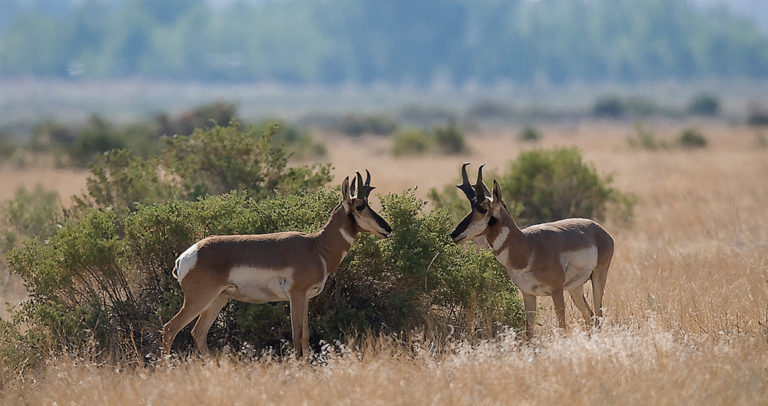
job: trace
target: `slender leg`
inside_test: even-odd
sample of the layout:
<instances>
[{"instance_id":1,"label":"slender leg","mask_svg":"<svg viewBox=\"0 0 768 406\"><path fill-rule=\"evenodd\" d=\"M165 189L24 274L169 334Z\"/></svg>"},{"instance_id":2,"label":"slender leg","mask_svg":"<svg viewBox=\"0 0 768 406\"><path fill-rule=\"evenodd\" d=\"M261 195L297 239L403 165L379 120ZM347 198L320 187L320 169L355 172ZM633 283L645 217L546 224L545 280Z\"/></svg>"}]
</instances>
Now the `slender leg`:
<instances>
[{"instance_id":1,"label":"slender leg","mask_svg":"<svg viewBox=\"0 0 768 406\"><path fill-rule=\"evenodd\" d=\"M556 314L558 321L559 328L566 329L565 318L565 310L564 297L562 288L558 288L560 289L553 290L551 294Z\"/></svg>"},{"instance_id":2,"label":"slender leg","mask_svg":"<svg viewBox=\"0 0 768 406\"><path fill-rule=\"evenodd\" d=\"M589 327L592 321L593 313L589 307L583 293L583 285L582 285L570 290L569 293L572 300L581 313L585 321L587 327Z\"/></svg>"},{"instance_id":3,"label":"slender leg","mask_svg":"<svg viewBox=\"0 0 768 406\"><path fill-rule=\"evenodd\" d=\"M309 342L309 338L308 315L308 302L307 304L307 312L304 317L302 328L302 350L303 354L308 355L310 351Z\"/></svg>"},{"instance_id":4,"label":"slender leg","mask_svg":"<svg viewBox=\"0 0 768 406\"><path fill-rule=\"evenodd\" d=\"M610 262L603 265L598 265L592 275L593 297L595 313L595 322L594 320L595 327L599 327L601 323L603 315L602 301L607 277L608 269Z\"/></svg>"},{"instance_id":5,"label":"slender leg","mask_svg":"<svg viewBox=\"0 0 768 406\"><path fill-rule=\"evenodd\" d=\"M302 291L297 293L292 293L290 297L290 305L293 342L297 358L301 358L304 355L303 350L303 325L307 317L307 308L308 310L306 294Z\"/></svg>"},{"instance_id":6,"label":"slender leg","mask_svg":"<svg viewBox=\"0 0 768 406\"><path fill-rule=\"evenodd\" d=\"M536 296L523 293L523 297L524 305L526 316L526 339L532 339L534 332L535 319L536 313L536 303L537 299Z\"/></svg>"},{"instance_id":7,"label":"slender leg","mask_svg":"<svg viewBox=\"0 0 768 406\"><path fill-rule=\"evenodd\" d=\"M210 304L208 308L204 310L201 314L192 330L192 335L200 352L205 356L211 355L207 345L207 335L211 327L221 310L228 303L228 299L225 295L220 295Z\"/></svg>"},{"instance_id":8,"label":"slender leg","mask_svg":"<svg viewBox=\"0 0 768 406\"><path fill-rule=\"evenodd\" d=\"M171 350L172 343L179 331L183 328L209 307L212 301L218 296L220 292L211 290L210 292L205 291L195 292L195 294L185 294L183 305L179 312L167 323L163 326L163 355L169 355Z\"/></svg>"}]
</instances>

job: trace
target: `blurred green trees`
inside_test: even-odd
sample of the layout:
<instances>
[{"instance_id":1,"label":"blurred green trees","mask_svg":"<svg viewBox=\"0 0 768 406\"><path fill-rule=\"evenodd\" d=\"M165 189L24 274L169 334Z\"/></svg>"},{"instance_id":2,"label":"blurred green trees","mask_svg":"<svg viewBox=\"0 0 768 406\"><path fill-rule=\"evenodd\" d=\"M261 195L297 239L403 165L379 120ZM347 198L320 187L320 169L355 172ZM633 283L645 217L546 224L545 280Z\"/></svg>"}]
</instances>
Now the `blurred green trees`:
<instances>
[{"instance_id":1,"label":"blurred green trees","mask_svg":"<svg viewBox=\"0 0 768 406\"><path fill-rule=\"evenodd\" d=\"M141 0L68 2L3 0L0 13L0 76L11 77L23 75L84 78L150 77L155 79L236 81L265 80L293 83L410 83L430 85L436 78L453 82L510 80L525 83L542 78L555 83L569 81L629 81L680 78L739 77L768 77L768 38L748 19L730 14L726 9L702 9L692 2L675 0L542 0L538 1L398 0L383 2L371 0L228 2L214 5L204 0L147 1Z\"/></svg>"}]
</instances>

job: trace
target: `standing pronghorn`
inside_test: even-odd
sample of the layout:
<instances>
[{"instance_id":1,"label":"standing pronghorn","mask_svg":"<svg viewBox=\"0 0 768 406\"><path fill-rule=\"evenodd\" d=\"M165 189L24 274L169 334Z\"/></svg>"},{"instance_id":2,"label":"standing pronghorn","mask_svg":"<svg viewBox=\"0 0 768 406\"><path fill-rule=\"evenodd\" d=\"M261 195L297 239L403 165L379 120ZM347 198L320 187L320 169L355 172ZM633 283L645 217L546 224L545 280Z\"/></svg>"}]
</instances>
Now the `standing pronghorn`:
<instances>
[{"instance_id":1,"label":"standing pronghorn","mask_svg":"<svg viewBox=\"0 0 768 406\"><path fill-rule=\"evenodd\" d=\"M607 274L614 248L613 238L598 224L589 219L572 218L536 225L520 230L511 216L503 200L499 184L494 179L492 195L482 180L482 164L478 170L477 182L473 187L469 182L465 162L462 166L462 184L457 187L463 191L471 204L471 212L456 226L450 237L457 243L469 238L484 236L498 261L505 267L512 281L517 285L523 296L526 318L526 337L533 337L536 305L536 296L551 295L560 327L565 328L564 290L568 292L588 325L593 315L583 293L583 284L591 278L593 289L594 306L596 311L595 326L599 325L602 314L602 301Z\"/></svg>"},{"instance_id":2,"label":"standing pronghorn","mask_svg":"<svg viewBox=\"0 0 768 406\"><path fill-rule=\"evenodd\" d=\"M194 244L177 258L174 273L181 285L184 296L183 308L163 327L163 353L169 354L173 340L181 329L199 315L192 332L198 349L204 354L209 354L206 340L207 334L218 314L229 300L262 303L278 301L290 301L293 344L299 357L309 352L308 311L308 300L322 292L328 275L338 267L359 232L365 232L383 237L390 235L391 226L368 206L368 196L371 190L368 170L365 182L357 171L350 188L349 176L342 183L342 201L332 212L329 220L320 231L312 234L289 232L255 235L210 236Z\"/></svg>"}]
</instances>

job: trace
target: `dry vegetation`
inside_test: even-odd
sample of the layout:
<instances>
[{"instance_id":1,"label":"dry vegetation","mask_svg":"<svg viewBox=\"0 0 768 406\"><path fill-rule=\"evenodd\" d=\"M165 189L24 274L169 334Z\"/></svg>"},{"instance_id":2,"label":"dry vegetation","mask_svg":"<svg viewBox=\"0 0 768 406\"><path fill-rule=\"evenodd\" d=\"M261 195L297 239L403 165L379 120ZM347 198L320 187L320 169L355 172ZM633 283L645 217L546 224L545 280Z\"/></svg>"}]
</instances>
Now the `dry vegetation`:
<instances>
[{"instance_id":1,"label":"dry vegetation","mask_svg":"<svg viewBox=\"0 0 768 406\"><path fill-rule=\"evenodd\" d=\"M22 377L0 376L7 381L0 386L0 404L492 404L756 404L768 404L768 203L768 149L755 147L753 129L712 124L701 127L711 145L700 151L671 150L647 151L630 149L625 139L634 131L628 126L593 124L587 126L546 128L541 145L578 145L602 173L613 173L617 187L634 193L638 199L635 222L629 227L607 221L618 247L609 276L605 299L608 321L602 330L585 332L579 327L576 309L570 303L567 313L572 328L563 335L555 329L550 299L542 300L540 338L525 346L510 334L490 342L453 344L436 352L427 342L413 339L404 344L382 338L330 348L311 364L266 356L257 359L225 354L214 360L174 360L151 366L110 366L81 360L55 359L40 371L30 371ZM512 133L475 135L468 141L473 152L467 156L394 159L387 155L387 139L366 138L363 145L331 137L329 151L337 177L356 168L368 168L377 175L379 194L418 185L421 196L431 187L457 181L458 164L463 161L484 162L496 170L528 144L520 144ZM661 138L676 136L681 126L660 126L654 129Z\"/></svg>"}]
</instances>

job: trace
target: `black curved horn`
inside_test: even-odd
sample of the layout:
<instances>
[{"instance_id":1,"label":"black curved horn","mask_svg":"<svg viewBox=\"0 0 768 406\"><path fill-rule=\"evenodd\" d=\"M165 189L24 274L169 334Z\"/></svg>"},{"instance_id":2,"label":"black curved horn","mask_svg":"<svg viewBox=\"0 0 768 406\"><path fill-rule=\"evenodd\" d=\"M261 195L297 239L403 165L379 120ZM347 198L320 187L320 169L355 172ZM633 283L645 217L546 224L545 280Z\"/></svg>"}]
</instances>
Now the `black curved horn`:
<instances>
[{"instance_id":1,"label":"black curved horn","mask_svg":"<svg viewBox=\"0 0 768 406\"><path fill-rule=\"evenodd\" d=\"M476 183L474 186L476 193L482 195L484 198L478 198L479 202L485 199L485 197L491 197L491 192L485 184L482 178L482 170L485 165L486 164L482 164L478 169L478 173Z\"/></svg>"},{"instance_id":2,"label":"black curved horn","mask_svg":"<svg viewBox=\"0 0 768 406\"><path fill-rule=\"evenodd\" d=\"M363 183L362 177L358 171L355 171L358 185L357 198L367 199L371 191L376 188L370 186L370 173L366 168L366 179Z\"/></svg>"},{"instance_id":3,"label":"black curved horn","mask_svg":"<svg viewBox=\"0 0 768 406\"><path fill-rule=\"evenodd\" d=\"M477 201L477 196L475 191L469 181L467 173L466 168L470 163L467 162L462 165L461 171L462 175L462 184L456 186L458 187L466 196L472 205L475 205Z\"/></svg>"}]
</instances>

